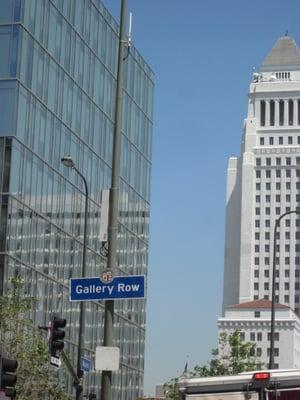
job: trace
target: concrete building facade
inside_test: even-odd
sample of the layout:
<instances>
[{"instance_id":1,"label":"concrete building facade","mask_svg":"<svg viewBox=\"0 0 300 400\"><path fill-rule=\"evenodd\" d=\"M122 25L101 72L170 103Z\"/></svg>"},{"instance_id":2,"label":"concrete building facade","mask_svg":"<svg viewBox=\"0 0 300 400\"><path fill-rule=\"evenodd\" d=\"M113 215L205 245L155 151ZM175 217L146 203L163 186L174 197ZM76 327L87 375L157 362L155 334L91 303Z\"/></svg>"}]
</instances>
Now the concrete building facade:
<instances>
[{"instance_id":1,"label":"concrete building facade","mask_svg":"<svg viewBox=\"0 0 300 400\"><path fill-rule=\"evenodd\" d=\"M218 319L218 326L219 332L233 333L235 330L239 330L242 340L256 343L256 355L259 364L262 364L263 368L267 368L269 364L270 349L271 301L267 300L258 300L230 306L226 308L224 317ZM275 367L286 368L300 368L300 323L299 319L296 315L287 305L276 304L275 310L276 314L275 326L274 359Z\"/></svg>"}]
</instances>

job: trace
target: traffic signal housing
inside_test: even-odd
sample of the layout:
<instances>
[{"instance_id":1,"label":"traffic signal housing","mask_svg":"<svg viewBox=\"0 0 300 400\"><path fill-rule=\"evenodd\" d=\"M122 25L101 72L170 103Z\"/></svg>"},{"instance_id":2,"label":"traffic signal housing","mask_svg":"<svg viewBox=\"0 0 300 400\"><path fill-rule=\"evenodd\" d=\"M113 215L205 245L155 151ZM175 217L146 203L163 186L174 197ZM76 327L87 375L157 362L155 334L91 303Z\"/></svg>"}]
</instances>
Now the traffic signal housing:
<instances>
[{"instance_id":1,"label":"traffic signal housing","mask_svg":"<svg viewBox=\"0 0 300 400\"><path fill-rule=\"evenodd\" d=\"M0 352L0 390L4 391L5 395L6 396L12 399L14 399L16 395L16 391L15 387L17 379L16 372L18 366L18 362L16 360L5 358Z\"/></svg>"},{"instance_id":2,"label":"traffic signal housing","mask_svg":"<svg viewBox=\"0 0 300 400\"><path fill-rule=\"evenodd\" d=\"M57 357L57 353L58 351L62 351L64 347L64 342L63 340L65 336L65 331L61 329L66 326L66 319L60 318L60 317L56 315L52 315L49 324L48 332L49 344L49 351L51 355Z\"/></svg>"}]
</instances>

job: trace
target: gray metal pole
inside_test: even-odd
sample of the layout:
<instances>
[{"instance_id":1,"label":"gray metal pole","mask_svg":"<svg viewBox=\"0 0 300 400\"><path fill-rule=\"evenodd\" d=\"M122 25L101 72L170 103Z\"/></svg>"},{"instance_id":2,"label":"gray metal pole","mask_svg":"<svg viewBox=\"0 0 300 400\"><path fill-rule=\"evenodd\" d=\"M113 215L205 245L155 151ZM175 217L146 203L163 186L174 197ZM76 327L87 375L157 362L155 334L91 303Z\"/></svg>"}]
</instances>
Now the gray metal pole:
<instances>
[{"instance_id":1,"label":"gray metal pole","mask_svg":"<svg viewBox=\"0 0 300 400\"><path fill-rule=\"evenodd\" d=\"M289 211L283 214L278 218L276 219L274 228L273 247L273 253L272 276L272 295L271 314L271 318L270 341L270 348L269 365L269 369L274 369L274 349L275 329L275 284L276 262L276 253L277 233L277 229L280 225L280 223L281 219L285 217L287 215L295 213L299 215L300 211L298 211L292 210L294 211Z\"/></svg>"},{"instance_id":2,"label":"gray metal pole","mask_svg":"<svg viewBox=\"0 0 300 400\"><path fill-rule=\"evenodd\" d=\"M79 327L78 353L77 354L77 377L80 379L82 375L81 368L81 360L83 353L84 345L85 311L85 302L80 302ZM75 166L71 167L73 168L83 180L85 188L85 203L84 226L83 246L82 263L82 271L81 276L84 277L86 276L86 261L87 231L88 209L88 190L87 183L85 178ZM76 390L76 400L81 400L83 393L83 389L81 385L77 385Z\"/></svg>"},{"instance_id":3,"label":"gray metal pole","mask_svg":"<svg viewBox=\"0 0 300 400\"><path fill-rule=\"evenodd\" d=\"M111 270L114 276L117 264L117 244L118 222L119 183L120 169L121 132L123 77L124 47L125 37L124 32L125 28L126 8L126 0L121 0L120 28L119 33L118 63L117 76L116 96L115 103L115 117L112 166L112 176L109 200L108 240L108 252L107 269ZM105 302L104 319L104 335L103 346L113 346L113 330L114 308L114 300L108 300ZM101 400L111 400L112 396L112 371L102 371L101 394Z\"/></svg>"}]
</instances>

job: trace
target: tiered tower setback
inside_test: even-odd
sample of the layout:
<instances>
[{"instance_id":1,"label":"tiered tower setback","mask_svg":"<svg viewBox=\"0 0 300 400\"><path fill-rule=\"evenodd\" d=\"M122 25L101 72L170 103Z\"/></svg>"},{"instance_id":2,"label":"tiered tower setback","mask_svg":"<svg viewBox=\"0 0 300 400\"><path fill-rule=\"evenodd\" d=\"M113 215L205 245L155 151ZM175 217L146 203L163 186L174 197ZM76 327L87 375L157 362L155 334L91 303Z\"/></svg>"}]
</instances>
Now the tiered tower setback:
<instances>
[{"instance_id":1,"label":"tiered tower setback","mask_svg":"<svg viewBox=\"0 0 300 400\"><path fill-rule=\"evenodd\" d=\"M259 299L271 299L272 260L273 252L273 231L276 219L288 210L300 210L300 52L293 38L286 36L280 38L263 62L258 72L254 72L250 86L247 118L245 118L240 158L230 157L227 178L227 203L224 278L223 309L232 305ZM278 231L276 265L276 301L292 308L299 316L300 298L299 284L300 276L300 215L291 214L285 217L282 221Z\"/></svg>"}]
</instances>

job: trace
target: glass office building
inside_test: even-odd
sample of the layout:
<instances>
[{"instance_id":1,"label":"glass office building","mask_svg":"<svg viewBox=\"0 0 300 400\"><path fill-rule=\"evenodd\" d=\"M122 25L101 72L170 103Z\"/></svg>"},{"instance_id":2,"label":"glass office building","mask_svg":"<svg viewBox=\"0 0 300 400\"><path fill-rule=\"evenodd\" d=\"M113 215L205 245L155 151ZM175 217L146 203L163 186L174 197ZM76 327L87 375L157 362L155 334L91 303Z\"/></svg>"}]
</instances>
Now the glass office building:
<instances>
[{"instance_id":1,"label":"glass office building","mask_svg":"<svg viewBox=\"0 0 300 400\"><path fill-rule=\"evenodd\" d=\"M0 0L0 9L0 240L0 274L1 290L5 293L11 276L18 274L24 278L26 290L38 299L37 306L31 313L36 324L47 324L51 312L57 312L67 319L66 338L66 351L76 365L79 316L79 303L69 303L69 278L81 276L82 260L84 209L85 194L82 179L59 162L62 156L71 155L80 171L87 179L89 191L87 269L87 276L100 276L106 265L106 259L100 253L101 244L99 238L102 192L111 186L111 173L118 39L118 25L99 0ZM131 274L147 274L149 225L153 87L153 72L133 46L124 64L124 83L118 245L118 275ZM121 366L119 371L113 374L113 398L130 400L142 395L144 360L145 320L145 300L126 300L115 302L115 316L114 339L121 352ZM103 334L104 302L87 302L85 331L85 355L93 360L96 345L102 345ZM100 374L92 371L84 376L84 387L99 394ZM67 389L72 392L72 379L67 377Z\"/></svg>"}]
</instances>

